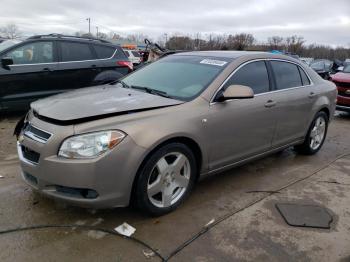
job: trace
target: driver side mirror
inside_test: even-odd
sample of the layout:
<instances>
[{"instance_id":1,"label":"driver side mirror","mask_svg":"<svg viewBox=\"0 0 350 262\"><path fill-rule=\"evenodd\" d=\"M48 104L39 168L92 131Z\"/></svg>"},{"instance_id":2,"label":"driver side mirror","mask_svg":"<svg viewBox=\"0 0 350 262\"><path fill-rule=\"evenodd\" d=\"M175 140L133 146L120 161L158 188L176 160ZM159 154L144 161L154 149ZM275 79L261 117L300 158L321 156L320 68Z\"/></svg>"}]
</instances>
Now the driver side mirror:
<instances>
[{"instance_id":1,"label":"driver side mirror","mask_svg":"<svg viewBox=\"0 0 350 262\"><path fill-rule=\"evenodd\" d=\"M4 69L9 70L10 70L10 67L8 66L13 65L13 59L11 58L6 57L1 59L1 64Z\"/></svg>"},{"instance_id":2,"label":"driver side mirror","mask_svg":"<svg viewBox=\"0 0 350 262\"><path fill-rule=\"evenodd\" d=\"M236 99L247 99L254 98L254 92L250 87L242 85L231 85L227 87L225 91L220 91L216 97L215 101L219 102L223 102L227 100Z\"/></svg>"}]
</instances>

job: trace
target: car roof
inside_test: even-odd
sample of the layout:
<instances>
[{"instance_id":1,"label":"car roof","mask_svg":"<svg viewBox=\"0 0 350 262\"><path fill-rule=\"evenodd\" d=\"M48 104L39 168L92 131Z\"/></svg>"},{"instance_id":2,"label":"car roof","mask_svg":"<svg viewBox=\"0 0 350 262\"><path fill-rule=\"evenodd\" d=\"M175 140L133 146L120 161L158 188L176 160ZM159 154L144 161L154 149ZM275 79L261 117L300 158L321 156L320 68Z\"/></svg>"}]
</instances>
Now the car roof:
<instances>
[{"instance_id":1,"label":"car roof","mask_svg":"<svg viewBox=\"0 0 350 262\"><path fill-rule=\"evenodd\" d=\"M242 61L246 60L246 61L254 59L277 59L284 60L296 63L300 65L302 65L302 64L301 60L292 57L287 55L268 52L256 51L194 51L192 52L182 52L173 54L173 55L178 56L196 56L205 57L220 58L233 61L239 59Z\"/></svg>"},{"instance_id":2,"label":"car roof","mask_svg":"<svg viewBox=\"0 0 350 262\"><path fill-rule=\"evenodd\" d=\"M213 57L219 57L226 58L231 59L229 58L235 59L242 56L249 55L270 54L266 52L248 51L192 51L190 52L186 52L176 53L173 55L183 55L194 56Z\"/></svg>"},{"instance_id":3,"label":"car roof","mask_svg":"<svg viewBox=\"0 0 350 262\"><path fill-rule=\"evenodd\" d=\"M108 41L108 40L90 37L65 35L57 34L50 34L48 35L36 35L28 38L27 40L52 40L66 40L80 42L90 42L96 44L100 44L114 46L121 46Z\"/></svg>"}]
</instances>

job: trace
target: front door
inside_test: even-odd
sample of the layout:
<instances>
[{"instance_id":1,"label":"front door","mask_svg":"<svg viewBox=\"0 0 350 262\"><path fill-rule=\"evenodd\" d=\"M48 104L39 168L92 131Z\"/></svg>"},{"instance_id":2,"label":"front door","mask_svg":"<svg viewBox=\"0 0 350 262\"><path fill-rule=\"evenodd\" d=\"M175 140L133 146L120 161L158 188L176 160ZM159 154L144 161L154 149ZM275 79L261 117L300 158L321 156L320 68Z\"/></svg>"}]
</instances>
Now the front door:
<instances>
[{"instance_id":1,"label":"front door","mask_svg":"<svg viewBox=\"0 0 350 262\"><path fill-rule=\"evenodd\" d=\"M35 42L27 43L13 49L3 55L2 57L8 57L13 59L14 64L10 66L9 71L1 67L0 80L0 98L3 108L20 109L24 109L28 106L30 102L53 93L57 82L56 76L57 64L54 49L55 51L54 45L52 41L37 41Z\"/></svg>"},{"instance_id":2,"label":"front door","mask_svg":"<svg viewBox=\"0 0 350 262\"><path fill-rule=\"evenodd\" d=\"M254 61L245 65L235 72L228 80L223 87L224 89L230 85L243 85L251 87L255 93L255 97L250 99L238 99L222 102L215 102L210 105L209 116L207 120L208 132L208 138L210 157L210 170L214 170L220 167L228 165L269 150L270 148L276 125L275 112L274 104L270 97L270 79L269 79L265 61Z\"/></svg>"}]
</instances>

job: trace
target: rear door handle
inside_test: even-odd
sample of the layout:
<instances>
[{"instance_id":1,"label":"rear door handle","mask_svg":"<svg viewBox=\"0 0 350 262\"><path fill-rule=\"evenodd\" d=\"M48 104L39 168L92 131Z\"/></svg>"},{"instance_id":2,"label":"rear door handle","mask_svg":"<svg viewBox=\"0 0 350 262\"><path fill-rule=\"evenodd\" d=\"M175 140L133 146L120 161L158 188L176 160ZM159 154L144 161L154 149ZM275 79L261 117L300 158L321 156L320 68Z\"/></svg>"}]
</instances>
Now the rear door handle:
<instances>
[{"instance_id":1,"label":"rear door handle","mask_svg":"<svg viewBox=\"0 0 350 262\"><path fill-rule=\"evenodd\" d=\"M311 93L307 96L310 98L312 98L316 96L317 95L313 92L309 92Z\"/></svg>"},{"instance_id":2,"label":"rear door handle","mask_svg":"<svg viewBox=\"0 0 350 262\"><path fill-rule=\"evenodd\" d=\"M49 68L43 68L42 72L43 71L46 72L50 72L53 71Z\"/></svg>"},{"instance_id":3,"label":"rear door handle","mask_svg":"<svg viewBox=\"0 0 350 262\"><path fill-rule=\"evenodd\" d=\"M276 105L276 102L272 100L268 100L265 105L266 108L268 108L272 107Z\"/></svg>"}]
</instances>

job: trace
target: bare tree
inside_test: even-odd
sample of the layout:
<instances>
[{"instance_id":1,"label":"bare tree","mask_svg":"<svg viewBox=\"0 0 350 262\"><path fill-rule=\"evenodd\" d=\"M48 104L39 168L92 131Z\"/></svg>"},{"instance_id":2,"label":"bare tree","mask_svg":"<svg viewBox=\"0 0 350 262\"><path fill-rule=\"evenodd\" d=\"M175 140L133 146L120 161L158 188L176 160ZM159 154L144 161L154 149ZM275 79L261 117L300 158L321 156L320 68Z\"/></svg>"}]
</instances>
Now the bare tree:
<instances>
[{"instance_id":1,"label":"bare tree","mask_svg":"<svg viewBox=\"0 0 350 262\"><path fill-rule=\"evenodd\" d=\"M194 40L187 36L173 36L169 38L166 44L166 47L170 49L185 50L189 50L193 49Z\"/></svg>"},{"instance_id":2,"label":"bare tree","mask_svg":"<svg viewBox=\"0 0 350 262\"><path fill-rule=\"evenodd\" d=\"M286 43L287 51L297 54L298 53L301 51L305 42L304 38L301 36L294 35L286 38Z\"/></svg>"},{"instance_id":3,"label":"bare tree","mask_svg":"<svg viewBox=\"0 0 350 262\"><path fill-rule=\"evenodd\" d=\"M5 38L14 39L21 37L21 33L18 28L16 24L9 24L4 27L0 28L0 32Z\"/></svg>"},{"instance_id":4,"label":"bare tree","mask_svg":"<svg viewBox=\"0 0 350 262\"><path fill-rule=\"evenodd\" d=\"M255 39L253 35L252 34L240 33L242 34L230 35L229 35L227 40L228 48L231 49L240 50L244 50L248 47L252 45L255 41Z\"/></svg>"},{"instance_id":5,"label":"bare tree","mask_svg":"<svg viewBox=\"0 0 350 262\"><path fill-rule=\"evenodd\" d=\"M268 38L268 43L270 47L270 48L275 49L282 49L284 44L283 41L284 40L283 37L277 36L273 36Z\"/></svg>"},{"instance_id":6,"label":"bare tree","mask_svg":"<svg viewBox=\"0 0 350 262\"><path fill-rule=\"evenodd\" d=\"M127 40L131 42L139 43L143 43L145 38L150 38L146 35L141 33L136 33L138 34L131 34L126 37Z\"/></svg>"},{"instance_id":7,"label":"bare tree","mask_svg":"<svg viewBox=\"0 0 350 262\"><path fill-rule=\"evenodd\" d=\"M121 37L118 33L111 31L108 33L108 38L110 39L117 40L121 38Z\"/></svg>"}]
</instances>

